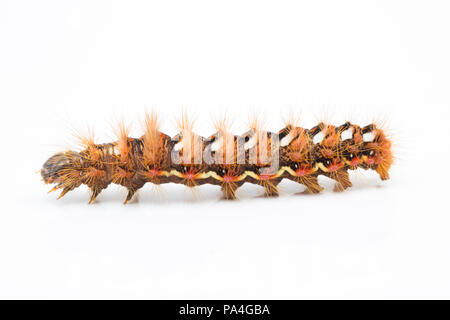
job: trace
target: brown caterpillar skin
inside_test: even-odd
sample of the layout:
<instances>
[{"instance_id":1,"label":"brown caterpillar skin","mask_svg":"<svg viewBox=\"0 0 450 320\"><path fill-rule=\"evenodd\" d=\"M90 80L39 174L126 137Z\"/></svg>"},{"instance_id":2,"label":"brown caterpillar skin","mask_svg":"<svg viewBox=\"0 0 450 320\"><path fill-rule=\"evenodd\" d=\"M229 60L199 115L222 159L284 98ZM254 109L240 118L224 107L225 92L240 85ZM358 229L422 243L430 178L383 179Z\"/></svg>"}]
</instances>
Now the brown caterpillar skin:
<instances>
[{"instance_id":1,"label":"brown caterpillar skin","mask_svg":"<svg viewBox=\"0 0 450 320\"><path fill-rule=\"evenodd\" d=\"M244 149L238 144L238 140L260 146L262 137L270 138L274 133L250 131L241 136L230 136L228 141L234 154L231 163L218 164L205 162L202 158L199 164L194 161L174 163L171 158L172 152L177 144L185 138L180 134L172 138L160 132L152 125L148 126L146 134L138 139L130 138L123 134L117 142L102 144L87 143L85 148L82 152L69 151L55 154L44 163L41 173L44 182L57 184L52 190L63 189L58 199L82 184L88 185L92 193L89 203L93 202L100 192L111 183L117 184L127 188L128 192L125 203L131 200L136 191L147 183L159 184L170 183L183 184L190 188L204 184L220 185L225 199L235 199L237 189L245 183L252 183L264 187L265 196L278 196L277 185L284 179L289 179L305 186L306 192L317 193L323 190L317 179L320 174L336 180L335 191L343 191L352 186L347 170L354 170L358 168L375 170L383 181L389 179L388 171L393 162L391 143L383 131L372 124L362 128L348 122L338 127L321 123L312 129L306 129L289 125L278 133L280 143L278 147L279 159L279 169L275 172L263 172L270 166L266 163L259 163L261 154L257 153L258 161L254 163L250 161L250 148ZM199 137L202 152L218 143L221 136L217 133L207 139ZM225 157L230 150L225 151L223 139L221 146L210 154L214 157ZM344 131L350 131L352 137L344 140L341 136ZM321 132L324 136L320 142L314 143L314 137ZM237 161L239 154L244 157L244 164ZM372 139L364 139L364 134L372 134ZM185 148L181 148L180 154L184 155Z\"/></svg>"}]
</instances>

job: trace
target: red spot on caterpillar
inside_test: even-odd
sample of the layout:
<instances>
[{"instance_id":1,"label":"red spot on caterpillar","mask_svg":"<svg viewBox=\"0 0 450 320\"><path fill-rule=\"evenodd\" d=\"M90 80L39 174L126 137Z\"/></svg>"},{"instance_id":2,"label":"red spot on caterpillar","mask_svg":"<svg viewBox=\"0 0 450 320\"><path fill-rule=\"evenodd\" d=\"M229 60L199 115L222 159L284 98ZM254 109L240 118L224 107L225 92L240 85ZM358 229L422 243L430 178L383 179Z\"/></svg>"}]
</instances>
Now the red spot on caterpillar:
<instances>
[{"instance_id":1,"label":"red spot on caterpillar","mask_svg":"<svg viewBox=\"0 0 450 320\"><path fill-rule=\"evenodd\" d=\"M327 168L329 172L333 172L338 170L339 169L343 167L343 163L338 159L334 158L336 159L333 159L331 165L330 164Z\"/></svg>"},{"instance_id":2,"label":"red spot on caterpillar","mask_svg":"<svg viewBox=\"0 0 450 320\"><path fill-rule=\"evenodd\" d=\"M335 165L330 165L328 168L329 172L332 172L338 170L339 166Z\"/></svg>"},{"instance_id":3,"label":"red spot on caterpillar","mask_svg":"<svg viewBox=\"0 0 450 320\"><path fill-rule=\"evenodd\" d=\"M307 175L311 173L313 169L309 166L301 165L295 172L297 176L302 177Z\"/></svg>"},{"instance_id":4,"label":"red spot on caterpillar","mask_svg":"<svg viewBox=\"0 0 450 320\"><path fill-rule=\"evenodd\" d=\"M223 177L223 181L226 182L232 182L236 181L238 177L230 175L226 175Z\"/></svg>"},{"instance_id":5,"label":"red spot on caterpillar","mask_svg":"<svg viewBox=\"0 0 450 320\"><path fill-rule=\"evenodd\" d=\"M191 180L192 180L197 178L198 174L192 171L189 171L187 172L182 176L186 179Z\"/></svg>"},{"instance_id":6,"label":"red spot on caterpillar","mask_svg":"<svg viewBox=\"0 0 450 320\"><path fill-rule=\"evenodd\" d=\"M361 159L357 157L354 157L350 162L350 163L352 166L356 166L360 164L361 163Z\"/></svg>"}]
</instances>

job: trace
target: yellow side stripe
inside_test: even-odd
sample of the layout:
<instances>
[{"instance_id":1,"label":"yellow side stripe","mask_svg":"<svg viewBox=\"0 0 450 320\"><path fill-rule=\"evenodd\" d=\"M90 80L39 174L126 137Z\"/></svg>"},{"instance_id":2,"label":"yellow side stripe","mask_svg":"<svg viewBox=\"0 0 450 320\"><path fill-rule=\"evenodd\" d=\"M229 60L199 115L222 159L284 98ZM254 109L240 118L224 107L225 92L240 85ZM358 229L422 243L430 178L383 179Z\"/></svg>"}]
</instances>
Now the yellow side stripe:
<instances>
[{"instance_id":1,"label":"yellow side stripe","mask_svg":"<svg viewBox=\"0 0 450 320\"><path fill-rule=\"evenodd\" d=\"M209 172L199 173L196 177L196 179L206 179L211 177L219 181L224 181L223 177L219 176L215 171L207 171ZM281 176L286 172L287 172L292 176L296 177L297 175L293 169L288 166L284 166L274 174L271 178L277 178ZM252 171L246 171L235 179L237 181L241 181L248 177L251 177L256 180L261 180L259 175ZM168 177L175 176L180 178L184 178L184 174L174 169L170 171L162 171L160 175ZM315 167L313 168L312 172L316 172L319 168L320 169L325 172L328 172L328 169L321 163L316 163Z\"/></svg>"}]
</instances>

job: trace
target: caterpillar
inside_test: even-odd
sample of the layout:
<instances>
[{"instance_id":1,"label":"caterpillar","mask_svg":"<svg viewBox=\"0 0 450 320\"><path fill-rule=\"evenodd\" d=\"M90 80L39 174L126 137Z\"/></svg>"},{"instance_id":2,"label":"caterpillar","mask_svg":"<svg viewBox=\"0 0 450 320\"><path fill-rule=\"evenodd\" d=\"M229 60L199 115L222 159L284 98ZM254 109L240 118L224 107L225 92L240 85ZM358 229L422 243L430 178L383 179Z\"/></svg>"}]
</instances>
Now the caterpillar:
<instances>
[{"instance_id":1,"label":"caterpillar","mask_svg":"<svg viewBox=\"0 0 450 320\"><path fill-rule=\"evenodd\" d=\"M185 184L189 189L206 183L221 187L224 199L236 199L236 190L245 183L253 183L263 187L265 197L279 196L277 185L285 178L303 185L308 193L320 193L323 189L318 182L318 176L322 175L335 180L334 191L342 191L352 186L348 171L360 168L375 170L383 181L389 179L389 169L393 163L392 144L387 134L373 123L363 127L347 122L339 126L328 124L322 122L309 130L289 123L277 133L261 130L257 124L250 125L251 129L239 136L231 134L223 122L218 124L216 133L207 138L199 136L194 132L191 124L184 115L180 123L181 132L172 138L159 130L159 120L156 113L145 114L145 133L139 138L129 138L127 127L120 126L118 140L112 143L96 144L91 137L83 140L83 149L78 152L73 150L57 153L47 160L40 171L43 181L47 184L57 184L49 191L62 190L58 199L83 184L88 186L91 191L90 203L94 202L97 196L112 183L125 187L128 191L124 204L131 200L134 194L148 182L157 185L168 183Z\"/></svg>"}]
</instances>

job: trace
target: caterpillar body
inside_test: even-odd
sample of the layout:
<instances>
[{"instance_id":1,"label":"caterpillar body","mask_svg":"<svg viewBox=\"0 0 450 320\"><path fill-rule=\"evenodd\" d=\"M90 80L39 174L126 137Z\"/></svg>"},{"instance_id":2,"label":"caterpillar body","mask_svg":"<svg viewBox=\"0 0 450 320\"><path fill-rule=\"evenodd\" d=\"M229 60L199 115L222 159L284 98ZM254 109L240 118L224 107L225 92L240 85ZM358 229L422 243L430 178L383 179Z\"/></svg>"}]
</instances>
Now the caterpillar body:
<instances>
[{"instance_id":1,"label":"caterpillar body","mask_svg":"<svg viewBox=\"0 0 450 320\"><path fill-rule=\"evenodd\" d=\"M390 140L383 130L372 124L363 127L347 122L339 126L321 123L311 129L307 129L289 124L277 133L264 131L255 126L241 136L231 135L225 126L219 126L215 134L207 138L196 135L189 124L183 123L181 132L173 138L159 131L158 118L154 113L145 116L145 134L139 138L130 138L126 129L121 127L119 139L114 143L97 144L91 139L85 139L82 152L68 151L55 154L45 162L40 172L44 183L57 184L51 191L62 189L58 199L83 184L87 185L91 191L90 204L111 183L120 185L129 190L124 203L131 200L134 194L148 182L158 185L168 183L183 184L191 188L204 184L220 185L225 199L235 199L237 189L245 183L252 183L262 186L266 196L277 196L279 192L277 186L283 179L288 179L304 185L307 192L317 193L323 190L318 181L318 176L323 175L335 180L335 191L342 191L352 186L348 172L359 168L375 170L383 181L389 179L388 172L393 162Z\"/></svg>"}]
</instances>

